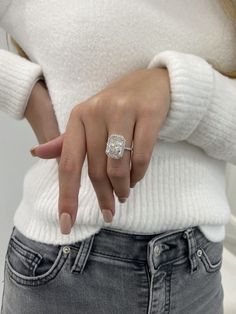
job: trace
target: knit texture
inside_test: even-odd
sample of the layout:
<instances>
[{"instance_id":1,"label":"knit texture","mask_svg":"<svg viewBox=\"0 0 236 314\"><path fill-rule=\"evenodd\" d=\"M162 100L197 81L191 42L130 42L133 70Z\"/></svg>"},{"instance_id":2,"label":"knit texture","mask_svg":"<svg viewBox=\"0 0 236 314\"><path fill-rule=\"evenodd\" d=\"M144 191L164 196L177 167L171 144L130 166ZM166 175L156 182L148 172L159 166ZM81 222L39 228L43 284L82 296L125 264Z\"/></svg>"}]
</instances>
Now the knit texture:
<instances>
[{"instance_id":1,"label":"knit texture","mask_svg":"<svg viewBox=\"0 0 236 314\"><path fill-rule=\"evenodd\" d=\"M171 85L171 107L166 120L159 133L159 139L173 143L184 140L203 149L208 155L221 160L226 160L232 164L236 164L236 141L234 135L236 132L236 126L235 122L236 110L235 98L236 92L236 81L224 76L213 69L206 61L199 57L173 51L166 51L155 56L148 66L148 68L157 67L164 67L168 69Z\"/></svg>"},{"instance_id":2,"label":"knit texture","mask_svg":"<svg viewBox=\"0 0 236 314\"><path fill-rule=\"evenodd\" d=\"M130 0L102 0L94 7L94 1L61 0L43 1L13 1L1 18L1 26L12 35L32 60L27 62L9 52L0 52L0 64L4 64L4 75L0 74L0 108L16 119L22 117L33 82L43 73L50 94L61 134L65 131L69 116L72 108L101 90L111 81L139 68L165 67L169 70L171 93L171 103L167 118L160 131L154 147L152 157L145 176L131 191L128 201L121 205L116 198L116 213L112 223L104 223L94 190L88 175L88 166L86 158L82 171L77 218L70 234L65 236L60 232L58 216L58 165L55 159L46 160L38 159L25 175L22 198L14 216L14 224L25 236L38 241L54 244L67 244L82 240L97 232L103 227L110 228L128 233L151 234L198 225L210 241L222 241L225 235L224 225L229 221L230 211L229 205L225 192L225 170L226 162L236 163L236 90L235 81L224 77L210 65L209 60L217 60L226 71L236 67L234 39L236 35L232 23L226 16L215 0L188 1L184 0L174 2L169 0L152 1ZM13 95L13 83L18 87ZM201 19L207 13L208 19ZM220 32L224 28L224 37Z\"/></svg>"},{"instance_id":3,"label":"knit texture","mask_svg":"<svg viewBox=\"0 0 236 314\"><path fill-rule=\"evenodd\" d=\"M21 57L10 52L4 50L0 50L0 92L0 106L2 111L8 114L13 118L20 120L24 118L24 114L30 95L31 91L37 80L42 79L42 70L40 66L29 61Z\"/></svg>"},{"instance_id":4,"label":"knit texture","mask_svg":"<svg viewBox=\"0 0 236 314\"><path fill-rule=\"evenodd\" d=\"M11 0L1 0L0 11L0 20L4 14L7 10L11 3Z\"/></svg>"}]
</instances>

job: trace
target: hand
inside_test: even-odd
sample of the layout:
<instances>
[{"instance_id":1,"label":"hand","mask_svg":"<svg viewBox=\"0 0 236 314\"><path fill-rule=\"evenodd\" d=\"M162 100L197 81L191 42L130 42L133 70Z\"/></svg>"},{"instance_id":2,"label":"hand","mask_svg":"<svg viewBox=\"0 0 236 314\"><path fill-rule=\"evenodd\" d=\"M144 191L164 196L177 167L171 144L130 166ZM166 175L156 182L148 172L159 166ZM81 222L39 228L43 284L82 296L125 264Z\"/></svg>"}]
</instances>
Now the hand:
<instances>
[{"instance_id":1,"label":"hand","mask_svg":"<svg viewBox=\"0 0 236 314\"><path fill-rule=\"evenodd\" d=\"M27 120L31 126L35 134L37 139L40 144L44 143L59 136L60 134L58 127L57 121L47 88L44 82L40 79L34 86L30 95L24 115ZM59 164L59 157L57 160Z\"/></svg>"},{"instance_id":2,"label":"hand","mask_svg":"<svg viewBox=\"0 0 236 314\"><path fill-rule=\"evenodd\" d=\"M62 233L68 234L76 219L81 172L86 153L88 162L88 173L96 193L99 205L102 210L105 221L110 222L115 213L115 202L113 190L121 201L129 196L130 188L143 178L147 169L159 131L166 119L170 104L170 88L168 70L159 68L141 69L128 74L120 79L113 82L100 92L83 102L75 106L71 112L67 125L65 133L58 138L40 146L35 151L36 155L42 158L54 158L61 154L59 166L59 212ZM124 156L118 160L109 158L105 153L107 137L113 133L122 134L127 141L126 146L132 146L132 139L134 150L131 156L125 149ZM66 213L63 218L62 213Z\"/></svg>"}]
</instances>

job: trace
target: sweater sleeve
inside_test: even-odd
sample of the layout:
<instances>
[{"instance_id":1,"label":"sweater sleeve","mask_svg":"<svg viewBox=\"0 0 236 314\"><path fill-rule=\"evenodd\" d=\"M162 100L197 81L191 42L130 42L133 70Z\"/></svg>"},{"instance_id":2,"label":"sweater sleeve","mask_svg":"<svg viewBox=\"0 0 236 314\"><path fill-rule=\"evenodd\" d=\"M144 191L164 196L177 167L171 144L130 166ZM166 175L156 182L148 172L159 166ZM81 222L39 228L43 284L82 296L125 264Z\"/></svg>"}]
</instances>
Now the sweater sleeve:
<instances>
[{"instance_id":1,"label":"sweater sleeve","mask_svg":"<svg viewBox=\"0 0 236 314\"><path fill-rule=\"evenodd\" d=\"M198 56L190 54L173 51L164 51L154 56L147 68L158 67L163 67L168 69L170 79L171 95L170 109L159 133L158 138L167 142L176 142L184 140L203 149L205 153L214 158L228 162L236 165L236 80L228 78L217 71L205 60Z\"/></svg>"},{"instance_id":2,"label":"sweater sleeve","mask_svg":"<svg viewBox=\"0 0 236 314\"><path fill-rule=\"evenodd\" d=\"M33 87L37 81L43 77L41 66L26 59L12 52L0 49L0 110L4 112L13 118L20 120L24 118L24 114L28 101L30 95ZM2 24L3 18L10 7L12 0L0 0L0 26L4 27Z\"/></svg>"},{"instance_id":3,"label":"sweater sleeve","mask_svg":"<svg viewBox=\"0 0 236 314\"><path fill-rule=\"evenodd\" d=\"M0 21L1 19L2 18L4 14L7 10L11 3L11 0L0 0Z\"/></svg>"},{"instance_id":4,"label":"sweater sleeve","mask_svg":"<svg viewBox=\"0 0 236 314\"><path fill-rule=\"evenodd\" d=\"M30 95L33 87L38 80L43 77L42 72L41 66L27 60L26 59L8 51L0 49L0 110L4 112L13 118L20 120L24 118L24 114L28 101Z\"/></svg>"}]
</instances>

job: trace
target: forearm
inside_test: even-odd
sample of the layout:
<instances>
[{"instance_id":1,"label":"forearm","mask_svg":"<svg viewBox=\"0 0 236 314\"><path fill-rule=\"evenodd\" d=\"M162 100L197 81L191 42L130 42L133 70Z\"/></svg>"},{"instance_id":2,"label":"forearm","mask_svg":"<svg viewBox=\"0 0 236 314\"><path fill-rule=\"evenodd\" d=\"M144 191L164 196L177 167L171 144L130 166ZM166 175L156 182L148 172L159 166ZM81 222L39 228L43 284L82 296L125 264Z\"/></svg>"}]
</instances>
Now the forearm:
<instances>
[{"instance_id":1,"label":"forearm","mask_svg":"<svg viewBox=\"0 0 236 314\"><path fill-rule=\"evenodd\" d=\"M24 115L27 120L30 124L40 144L44 143L56 137L60 134L55 114L49 95L44 82L40 80L35 85L33 89L26 108Z\"/></svg>"}]
</instances>

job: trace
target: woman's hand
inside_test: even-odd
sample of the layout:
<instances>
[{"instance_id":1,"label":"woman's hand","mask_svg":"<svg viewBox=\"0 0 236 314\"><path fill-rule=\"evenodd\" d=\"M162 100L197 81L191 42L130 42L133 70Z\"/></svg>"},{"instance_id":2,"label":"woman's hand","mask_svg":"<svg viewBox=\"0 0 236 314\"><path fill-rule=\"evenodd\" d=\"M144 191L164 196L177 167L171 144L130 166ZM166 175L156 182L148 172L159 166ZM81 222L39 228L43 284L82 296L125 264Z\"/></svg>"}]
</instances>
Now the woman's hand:
<instances>
[{"instance_id":1,"label":"woman's hand","mask_svg":"<svg viewBox=\"0 0 236 314\"><path fill-rule=\"evenodd\" d=\"M36 136L38 141L40 144L45 143L54 138L58 137L60 134L58 127L57 120L54 111L53 106L50 99L48 91L44 82L40 80L34 86L31 93L24 115L27 120L31 126ZM59 163L59 158L57 160Z\"/></svg>"},{"instance_id":2,"label":"woman's hand","mask_svg":"<svg viewBox=\"0 0 236 314\"><path fill-rule=\"evenodd\" d=\"M105 221L110 222L115 213L115 202L113 189L121 202L128 198L130 192L130 188L143 178L147 169L159 131L166 119L170 103L170 88L168 70L159 68L141 69L126 75L120 79L109 84L106 88L90 98L74 107L70 114L65 133L56 139L40 146L35 151L36 155L43 158L54 158L61 154L59 166L59 208L60 222L62 233L68 234L76 218L82 166L87 152L88 168L88 173L96 193ZM112 159L105 154L107 138L113 133L122 134L126 140L126 146L132 146L133 140L133 154L126 150L122 159Z\"/></svg>"}]
</instances>

